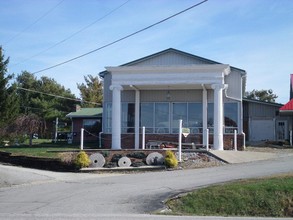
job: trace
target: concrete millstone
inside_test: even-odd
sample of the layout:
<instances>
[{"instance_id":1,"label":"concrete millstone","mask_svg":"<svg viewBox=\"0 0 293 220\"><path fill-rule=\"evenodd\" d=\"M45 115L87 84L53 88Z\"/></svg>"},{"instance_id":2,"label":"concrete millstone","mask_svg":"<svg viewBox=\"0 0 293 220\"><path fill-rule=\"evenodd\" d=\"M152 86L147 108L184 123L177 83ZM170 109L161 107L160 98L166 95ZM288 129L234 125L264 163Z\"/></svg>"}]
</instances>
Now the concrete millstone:
<instances>
[{"instance_id":1,"label":"concrete millstone","mask_svg":"<svg viewBox=\"0 0 293 220\"><path fill-rule=\"evenodd\" d=\"M163 165L164 163L164 156L161 154L157 152L152 152L154 153L151 153L147 156L146 161L147 165Z\"/></svg>"},{"instance_id":2,"label":"concrete millstone","mask_svg":"<svg viewBox=\"0 0 293 220\"><path fill-rule=\"evenodd\" d=\"M120 158L118 162L118 166L121 167L130 167L131 163L131 161L128 157L124 156L125 157Z\"/></svg>"},{"instance_id":3,"label":"concrete millstone","mask_svg":"<svg viewBox=\"0 0 293 220\"><path fill-rule=\"evenodd\" d=\"M103 155L99 153L95 153L91 155L89 156L91 157L89 157L91 161L90 167L103 167L105 164L105 159Z\"/></svg>"}]
</instances>

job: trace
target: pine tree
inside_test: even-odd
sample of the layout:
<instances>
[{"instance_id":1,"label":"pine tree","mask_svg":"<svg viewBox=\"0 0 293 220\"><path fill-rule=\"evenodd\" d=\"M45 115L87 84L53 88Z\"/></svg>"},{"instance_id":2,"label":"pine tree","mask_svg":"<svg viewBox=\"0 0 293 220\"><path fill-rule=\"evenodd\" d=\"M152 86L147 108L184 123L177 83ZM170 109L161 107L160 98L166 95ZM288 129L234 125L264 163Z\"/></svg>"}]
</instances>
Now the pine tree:
<instances>
[{"instance_id":1,"label":"pine tree","mask_svg":"<svg viewBox=\"0 0 293 220\"><path fill-rule=\"evenodd\" d=\"M17 99L15 95L13 95L13 89L9 87L9 80L13 79L13 74L8 74L8 68L9 58L5 58L2 47L0 45L0 126L2 126L6 124L11 118L10 116L11 116L10 112L14 110L9 108L13 107L11 106L13 98L15 100Z\"/></svg>"},{"instance_id":2,"label":"pine tree","mask_svg":"<svg viewBox=\"0 0 293 220\"><path fill-rule=\"evenodd\" d=\"M97 105L101 105L102 104L103 96L102 92L103 86L101 82L97 76L95 77L91 75L83 76L86 83L78 84L77 85L77 86L80 91L82 100L86 102L83 103L83 107L97 107Z\"/></svg>"}]
</instances>

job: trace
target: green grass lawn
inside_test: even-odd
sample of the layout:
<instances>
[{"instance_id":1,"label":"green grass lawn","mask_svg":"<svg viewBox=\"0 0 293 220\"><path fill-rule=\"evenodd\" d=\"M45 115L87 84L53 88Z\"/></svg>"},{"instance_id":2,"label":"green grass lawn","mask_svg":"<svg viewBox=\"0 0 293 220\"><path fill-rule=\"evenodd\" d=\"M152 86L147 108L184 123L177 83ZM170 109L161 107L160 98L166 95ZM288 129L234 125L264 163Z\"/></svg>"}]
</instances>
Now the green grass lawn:
<instances>
[{"instance_id":1,"label":"green grass lawn","mask_svg":"<svg viewBox=\"0 0 293 220\"><path fill-rule=\"evenodd\" d=\"M35 157L56 158L58 158L58 151L67 151L78 150L80 149L80 145L78 143L74 144L69 144L66 142L60 142L54 143L53 144L51 140L43 139L34 139L33 141L33 145L31 146L28 145L28 142L25 142L25 144L18 146L14 146L0 147L0 151L12 153L14 155L32 156ZM97 150L97 144L95 143L91 143L87 144L83 144L86 146L83 148L96 148Z\"/></svg>"},{"instance_id":2,"label":"green grass lawn","mask_svg":"<svg viewBox=\"0 0 293 220\"><path fill-rule=\"evenodd\" d=\"M286 175L270 178L241 181L218 186L213 186L198 190L191 193L178 199L173 199L168 201L167 204L172 211L172 214L183 215L199 215L203 216L207 215L214 216L246 216L279 217L293 217L293 173Z\"/></svg>"}]
</instances>

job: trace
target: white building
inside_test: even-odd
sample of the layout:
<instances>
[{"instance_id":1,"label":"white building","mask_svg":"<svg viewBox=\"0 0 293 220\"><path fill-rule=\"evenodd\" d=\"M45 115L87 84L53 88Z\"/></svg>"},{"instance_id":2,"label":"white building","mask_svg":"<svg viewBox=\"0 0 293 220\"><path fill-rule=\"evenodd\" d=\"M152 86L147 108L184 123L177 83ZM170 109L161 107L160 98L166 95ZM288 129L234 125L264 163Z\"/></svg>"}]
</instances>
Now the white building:
<instances>
[{"instance_id":1,"label":"white building","mask_svg":"<svg viewBox=\"0 0 293 220\"><path fill-rule=\"evenodd\" d=\"M168 49L117 67L106 67L106 71L99 73L104 80L103 127L104 147L109 147L113 149L128 148L141 148L141 127L146 127L146 143L150 140L158 140L176 142L178 135L178 120L183 119L183 127L190 128L191 133L184 141L206 146L207 142L205 132L209 129L209 142L215 150L220 150L232 148L233 133L236 129L238 133L238 147L242 146L243 135L242 112L242 97L245 91L246 77L246 71L231 66L227 64L223 64L174 49Z\"/></svg>"}]
</instances>

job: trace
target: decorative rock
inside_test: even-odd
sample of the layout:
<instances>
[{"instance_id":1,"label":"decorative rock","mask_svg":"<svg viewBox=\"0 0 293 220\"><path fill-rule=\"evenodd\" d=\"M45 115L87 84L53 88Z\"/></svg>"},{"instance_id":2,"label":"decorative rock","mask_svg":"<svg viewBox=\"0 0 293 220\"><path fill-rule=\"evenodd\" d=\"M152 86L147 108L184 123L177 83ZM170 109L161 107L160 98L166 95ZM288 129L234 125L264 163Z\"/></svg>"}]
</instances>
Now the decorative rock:
<instances>
[{"instance_id":1,"label":"decorative rock","mask_svg":"<svg viewBox=\"0 0 293 220\"><path fill-rule=\"evenodd\" d=\"M90 167L103 167L105 164L105 159L103 155L99 153L95 153L91 155L90 156L89 158L91 161Z\"/></svg>"},{"instance_id":2,"label":"decorative rock","mask_svg":"<svg viewBox=\"0 0 293 220\"><path fill-rule=\"evenodd\" d=\"M147 156L146 161L147 165L163 165L164 163L164 156L161 154L157 152L152 152L154 153L151 153Z\"/></svg>"},{"instance_id":3,"label":"decorative rock","mask_svg":"<svg viewBox=\"0 0 293 220\"><path fill-rule=\"evenodd\" d=\"M118 154L114 154L112 157L111 162L116 163L118 163L119 159L122 158L122 155Z\"/></svg>"},{"instance_id":4,"label":"decorative rock","mask_svg":"<svg viewBox=\"0 0 293 220\"><path fill-rule=\"evenodd\" d=\"M121 157L118 162L118 166L121 167L130 167L131 164L131 160L127 157L123 156L125 157Z\"/></svg>"},{"instance_id":5,"label":"decorative rock","mask_svg":"<svg viewBox=\"0 0 293 220\"><path fill-rule=\"evenodd\" d=\"M146 164L142 162L133 162L132 165L134 167L139 167L147 165Z\"/></svg>"},{"instance_id":6,"label":"decorative rock","mask_svg":"<svg viewBox=\"0 0 293 220\"><path fill-rule=\"evenodd\" d=\"M111 162L107 162L109 163L106 163L104 167L107 168L113 168L117 167L117 163Z\"/></svg>"},{"instance_id":7,"label":"decorative rock","mask_svg":"<svg viewBox=\"0 0 293 220\"><path fill-rule=\"evenodd\" d=\"M141 152L133 152L135 153L131 153L127 154L127 157L139 159L143 159L147 157L146 156L145 153Z\"/></svg>"}]
</instances>

